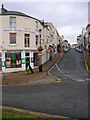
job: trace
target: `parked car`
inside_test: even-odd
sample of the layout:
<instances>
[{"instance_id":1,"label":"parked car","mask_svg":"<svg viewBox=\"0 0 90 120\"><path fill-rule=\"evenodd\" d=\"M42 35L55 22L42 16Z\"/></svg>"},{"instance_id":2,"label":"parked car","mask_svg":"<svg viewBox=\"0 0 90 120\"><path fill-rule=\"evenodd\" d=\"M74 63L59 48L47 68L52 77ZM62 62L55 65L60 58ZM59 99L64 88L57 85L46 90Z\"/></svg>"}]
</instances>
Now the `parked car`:
<instances>
[{"instance_id":1,"label":"parked car","mask_svg":"<svg viewBox=\"0 0 90 120\"><path fill-rule=\"evenodd\" d=\"M79 53L83 53L83 50L81 49L78 50Z\"/></svg>"},{"instance_id":2,"label":"parked car","mask_svg":"<svg viewBox=\"0 0 90 120\"><path fill-rule=\"evenodd\" d=\"M76 48L77 52L79 49L80 48Z\"/></svg>"}]
</instances>

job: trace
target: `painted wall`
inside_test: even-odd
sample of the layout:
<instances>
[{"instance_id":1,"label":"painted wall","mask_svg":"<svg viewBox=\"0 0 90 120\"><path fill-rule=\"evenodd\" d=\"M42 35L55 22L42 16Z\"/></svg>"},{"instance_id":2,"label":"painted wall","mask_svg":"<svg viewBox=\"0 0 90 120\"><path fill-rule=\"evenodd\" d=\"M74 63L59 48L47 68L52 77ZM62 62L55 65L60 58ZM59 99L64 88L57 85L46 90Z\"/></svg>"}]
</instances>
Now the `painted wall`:
<instances>
[{"instance_id":1,"label":"painted wall","mask_svg":"<svg viewBox=\"0 0 90 120\"><path fill-rule=\"evenodd\" d=\"M19 16L13 16L14 17L16 17L16 28L10 28L10 17L12 17L12 16L4 16L3 15L2 20L0 16L0 21L4 21L2 23L2 33L3 39L2 37L3 43L3 50L11 50L22 49L20 50L26 49L30 50L34 50L38 49L36 47L36 40L35 35L39 35L39 32L37 31L35 31L35 21L37 20L33 20L35 19ZM24 47L24 35L26 34L30 34L30 47L28 48ZM16 45L10 45L10 42L9 33L16 33ZM42 28L41 24L38 22L38 26L40 26L37 28ZM0 35L1 37L1 33Z\"/></svg>"}]
</instances>

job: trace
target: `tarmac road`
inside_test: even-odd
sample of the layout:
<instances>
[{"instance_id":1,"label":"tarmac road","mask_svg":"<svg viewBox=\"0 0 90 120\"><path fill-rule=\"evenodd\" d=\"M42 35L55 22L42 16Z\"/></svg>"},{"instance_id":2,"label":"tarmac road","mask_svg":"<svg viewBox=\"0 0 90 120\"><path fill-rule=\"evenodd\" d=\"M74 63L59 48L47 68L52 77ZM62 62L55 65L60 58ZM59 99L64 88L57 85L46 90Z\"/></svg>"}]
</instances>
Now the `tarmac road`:
<instances>
[{"instance_id":1,"label":"tarmac road","mask_svg":"<svg viewBox=\"0 0 90 120\"><path fill-rule=\"evenodd\" d=\"M86 76L87 72L84 63L83 54L80 54L76 52L78 51L71 50L63 56L61 60L58 63L55 68L52 69L51 72L54 75L56 75L56 77L60 77L62 80L62 82L55 83L43 85L37 85L17 86L13 86L3 87L2 89L3 97L2 95L3 100L2 102L3 106L8 106L18 108L35 111L38 112L42 112L46 113L53 114L75 118L88 118L88 80L85 79L89 78ZM77 76L76 74L77 72ZM73 76L73 80L72 78Z\"/></svg>"},{"instance_id":2,"label":"tarmac road","mask_svg":"<svg viewBox=\"0 0 90 120\"><path fill-rule=\"evenodd\" d=\"M89 78L88 73L86 69L85 63L84 60L84 56L83 54L78 52L79 51L74 50L70 50L69 52L64 54L63 56L57 64L50 72L51 74L56 76L61 79L62 79L62 82L71 81L71 80L76 81L88 81Z\"/></svg>"}]
</instances>

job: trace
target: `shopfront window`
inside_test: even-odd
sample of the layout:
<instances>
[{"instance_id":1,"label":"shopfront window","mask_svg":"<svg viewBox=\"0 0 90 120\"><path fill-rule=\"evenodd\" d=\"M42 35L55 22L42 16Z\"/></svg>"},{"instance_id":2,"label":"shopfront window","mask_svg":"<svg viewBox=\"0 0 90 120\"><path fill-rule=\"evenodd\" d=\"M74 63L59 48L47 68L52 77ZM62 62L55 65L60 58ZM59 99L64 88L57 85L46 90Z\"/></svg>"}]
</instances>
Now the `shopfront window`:
<instances>
[{"instance_id":1,"label":"shopfront window","mask_svg":"<svg viewBox=\"0 0 90 120\"><path fill-rule=\"evenodd\" d=\"M21 67L21 53L6 53L5 56L5 62L6 68L16 68Z\"/></svg>"}]
</instances>

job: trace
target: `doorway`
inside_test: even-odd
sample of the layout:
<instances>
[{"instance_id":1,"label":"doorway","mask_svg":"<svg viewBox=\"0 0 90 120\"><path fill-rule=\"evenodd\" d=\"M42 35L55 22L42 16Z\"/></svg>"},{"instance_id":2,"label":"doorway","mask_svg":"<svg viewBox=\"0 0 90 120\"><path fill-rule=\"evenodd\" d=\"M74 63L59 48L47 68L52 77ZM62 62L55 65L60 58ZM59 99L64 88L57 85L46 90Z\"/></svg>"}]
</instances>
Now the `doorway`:
<instances>
[{"instance_id":1,"label":"doorway","mask_svg":"<svg viewBox=\"0 0 90 120\"><path fill-rule=\"evenodd\" d=\"M39 58L38 53L34 53L34 67L39 66Z\"/></svg>"}]
</instances>

